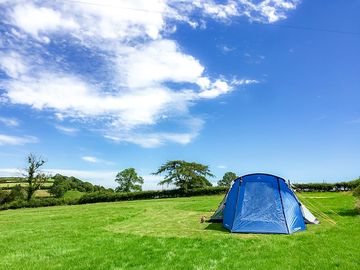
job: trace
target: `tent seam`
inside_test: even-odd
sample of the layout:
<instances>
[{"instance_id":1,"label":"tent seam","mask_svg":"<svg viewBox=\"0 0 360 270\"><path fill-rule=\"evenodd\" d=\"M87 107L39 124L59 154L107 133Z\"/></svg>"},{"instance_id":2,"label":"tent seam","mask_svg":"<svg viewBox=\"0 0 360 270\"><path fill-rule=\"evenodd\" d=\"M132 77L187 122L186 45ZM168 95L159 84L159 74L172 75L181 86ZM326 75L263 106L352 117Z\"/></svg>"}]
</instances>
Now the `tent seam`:
<instances>
[{"instance_id":1,"label":"tent seam","mask_svg":"<svg viewBox=\"0 0 360 270\"><path fill-rule=\"evenodd\" d=\"M279 194L281 203L282 211L284 217L285 223L287 230L288 234L290 234L290 233L286 217L285 215L283 202L281 193L280 186L279 178L277 176L277 181Z\"/></svg>"},{"instance_id":2,"label":"tent seam","mask_svg":"<svg viewBox=\"0 0 360 270\"><path fill-rule=\"evenodd\" d=\"M242 177L240 177L239 180L239 185L237 189L237 193L236 202L235 209L234 211L232 224L231 229L231 233L234 225L235 217L238 206L238 201L239 197L240 187L242 183Z\"/></svg>"}]
</instances>

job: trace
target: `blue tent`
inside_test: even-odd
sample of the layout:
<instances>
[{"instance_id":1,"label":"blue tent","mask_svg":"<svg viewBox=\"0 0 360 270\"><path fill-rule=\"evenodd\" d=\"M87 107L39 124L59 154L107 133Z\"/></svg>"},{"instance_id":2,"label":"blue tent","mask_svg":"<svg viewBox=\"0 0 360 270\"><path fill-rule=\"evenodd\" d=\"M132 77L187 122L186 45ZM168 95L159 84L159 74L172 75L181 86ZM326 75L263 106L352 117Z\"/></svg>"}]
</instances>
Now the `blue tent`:
<instances>
[{"instance_id":1,"label":"blue tent","mask_svg":"<svg viewBox=\"0 0 360 270\"><path fill-rule=\"evenodd\" d=\"M289 234L306 229L303 210L301 204L294 193L289 187L284 179L273 175L265 174L250 174L241 177L235 180L232 185L222 204L215 215L221 216L224 228L232 232L253 233L268 233ZM315 224L316 218L304 207L308 213L312 216Z\"/></svg>"}]
</instances>

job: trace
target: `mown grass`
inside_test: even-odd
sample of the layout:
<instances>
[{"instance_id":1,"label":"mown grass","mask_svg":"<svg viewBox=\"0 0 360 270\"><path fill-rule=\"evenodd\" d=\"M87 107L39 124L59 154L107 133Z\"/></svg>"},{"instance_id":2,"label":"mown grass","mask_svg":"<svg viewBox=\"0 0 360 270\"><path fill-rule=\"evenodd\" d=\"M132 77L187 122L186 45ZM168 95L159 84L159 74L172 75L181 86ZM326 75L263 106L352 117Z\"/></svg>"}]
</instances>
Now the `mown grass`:
<instances>
[{"instance_id":1,"label":"mown grass","mask_svg":"<svg viewBox=\"0 0 360 270\"><path fill-rule=\"evenodd\" d=\"M309 226L307 231L289 235L230 234L218 224L200 223L200 216L205 215L209 217L223 196L214 196L136 201L28 209L9 210L0 212L0 269L7 269L335 269L359 269L360 218L354 209L354 198L349 193L304 193L299 196L307 203L310 209L318 213L321 224Z\"/></svg>"}]
</instances>

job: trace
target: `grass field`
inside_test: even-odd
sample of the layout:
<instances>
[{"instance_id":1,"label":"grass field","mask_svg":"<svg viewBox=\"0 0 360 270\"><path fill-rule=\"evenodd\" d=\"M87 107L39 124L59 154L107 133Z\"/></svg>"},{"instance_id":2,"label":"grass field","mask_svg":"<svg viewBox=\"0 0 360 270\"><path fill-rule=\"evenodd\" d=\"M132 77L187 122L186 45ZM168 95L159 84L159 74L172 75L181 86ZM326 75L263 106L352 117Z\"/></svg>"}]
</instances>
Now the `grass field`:
<instances>
[{"instance_id":1,"label":"grass field","mask_svg":"<svg viewBox=\"0 0 360 270\"><path fill-rule=\"evenodd\" d=\"M317 213L322 224L308 226L307 231L289 235L231 234L221 228L221 224L198 223L202 214L209 217L223 196L215 196L135 201L29 209L9 210L0 212L0 269L7 269L336 269L360 269L360 218L354 210L354 199L349 193L304 193L300 196L311 210Z\"/></svg>"}]
</instances>

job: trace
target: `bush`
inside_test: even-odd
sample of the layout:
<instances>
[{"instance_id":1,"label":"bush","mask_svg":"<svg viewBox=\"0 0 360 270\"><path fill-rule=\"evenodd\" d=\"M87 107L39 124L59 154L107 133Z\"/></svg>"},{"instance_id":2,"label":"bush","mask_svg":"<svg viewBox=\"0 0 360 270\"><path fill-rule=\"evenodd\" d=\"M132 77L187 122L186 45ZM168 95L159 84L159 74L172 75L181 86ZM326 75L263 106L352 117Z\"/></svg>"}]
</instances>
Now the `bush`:
<instances>
[{"instance_id":1,"label":"bush","mask_svg":"<svg viewBox=\"0 0 360 270\"><path fill-rule=\"evenodd\" d=\"M30 201L22 200L18 200L7 203L0 205L0 210L14 209L23 208L34 208L48 206L64 205L68 205L79 204L78 200L71 199L57 198L44 198L40 199L31 199Z\"/></svg>"},{"instance_id":2,"label":"bush","mask_svg":"<svg viewBox=\"0 0 360 270\"><path fill-rule=\"evenodd\" d=\"M353 191L353 195L357 197L360 197L360 185L356 187Z\"/></svg>"},{"instance_id":3,"label":"bush","mask_svg":"<svg viewBox=\"0 0 360 270\"><path fill-rule=\"evenodd\" d=\"M18 200L25 200L27 194L24 188L19 185L16 185L12 187L10 191L0 191L0 204L7 203Z\"/></svg>"}]
</instances>

